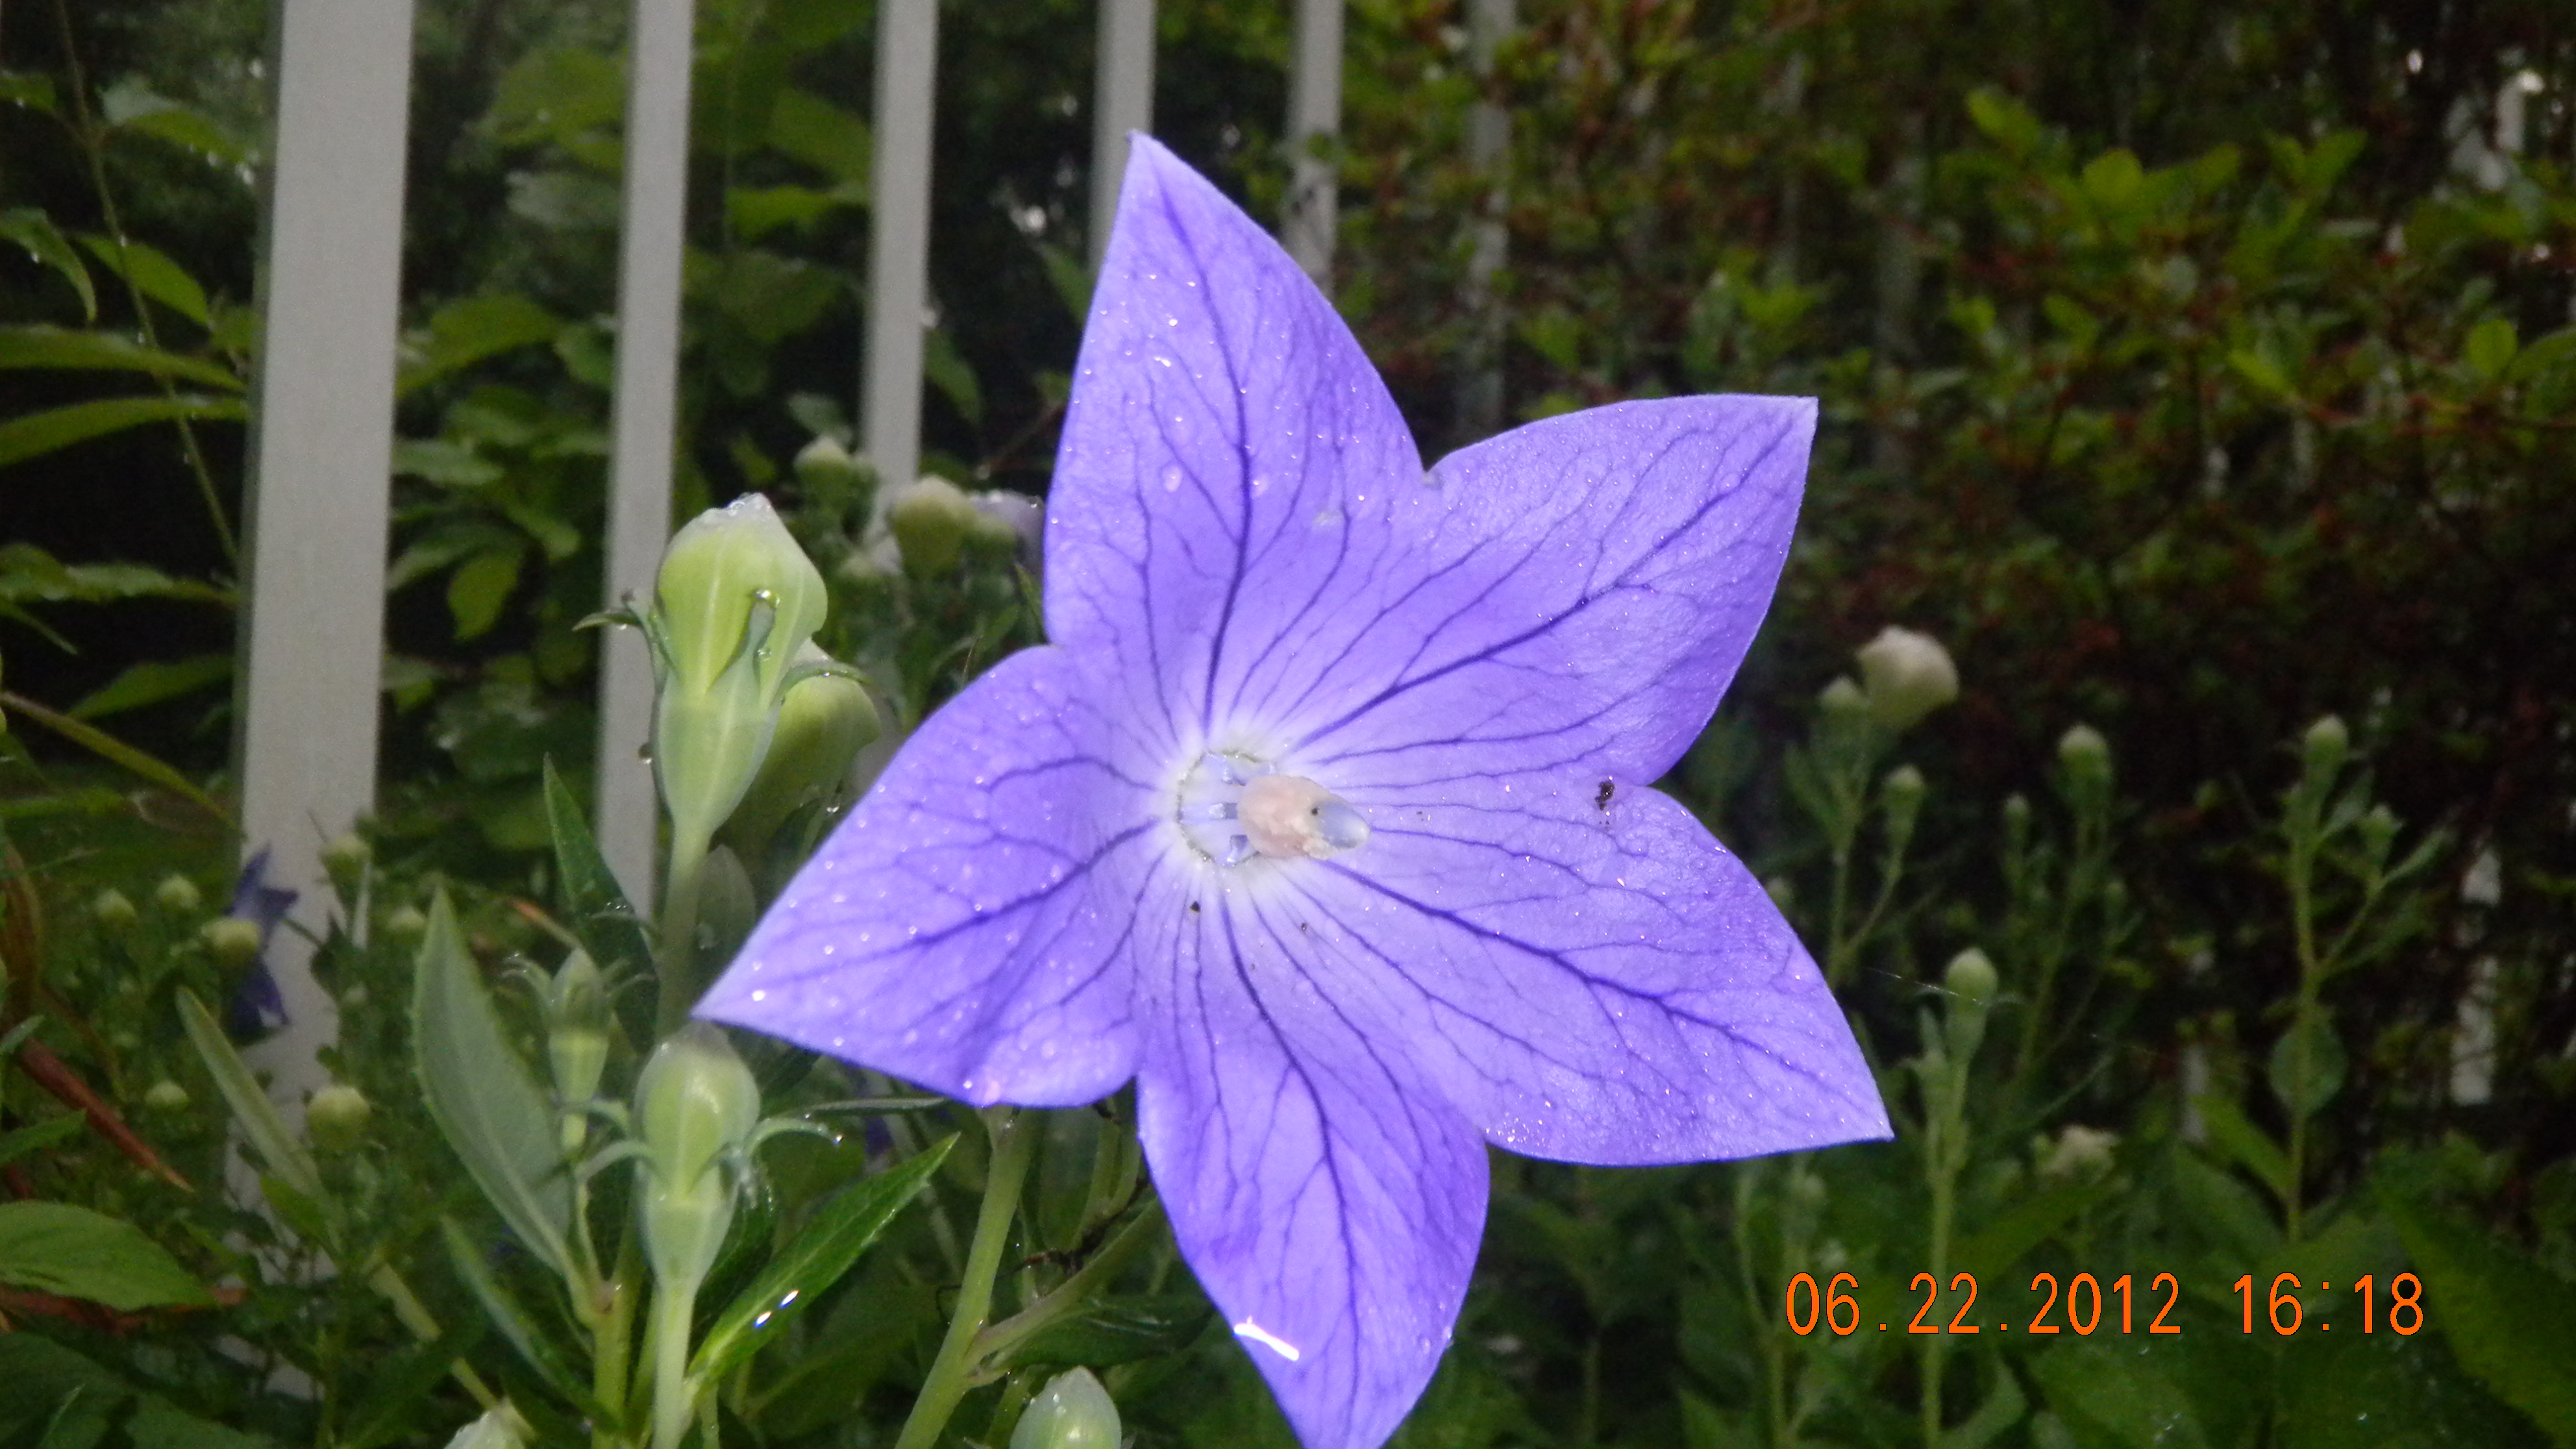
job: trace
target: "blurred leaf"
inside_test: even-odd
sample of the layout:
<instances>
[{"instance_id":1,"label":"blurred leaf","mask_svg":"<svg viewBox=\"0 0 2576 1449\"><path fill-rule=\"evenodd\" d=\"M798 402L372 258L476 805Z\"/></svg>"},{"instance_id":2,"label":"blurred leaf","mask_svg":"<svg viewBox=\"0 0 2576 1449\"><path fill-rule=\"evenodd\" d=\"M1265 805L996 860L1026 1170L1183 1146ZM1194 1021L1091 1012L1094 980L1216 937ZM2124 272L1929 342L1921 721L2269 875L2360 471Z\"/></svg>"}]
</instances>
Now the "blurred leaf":
<instances>
[{"instance_id":1,"label":"blurred leaf","mask_svg":"<svg viewBox=\"0 0 2576 1449\"><path fill-rule=\"evenodd\" d=\"M2576 1284L2555 1274L2537 1260L2489 1232L2419 1199L2388 1170L2378 1180L2380 1200L2398 1229L2422 1279L2424 1323L2438 1327L2463 1368L2565 1445L2576 1439Z\"/></svg>"},{"instance_id":2,"label":"blurred leaf","mask_svg":"<svg viewBox=\"0 0 2576 1449\"><path fill-rule=\"evenodd\" d=\"M590 47L567 46L530 51L515 63L503 77L480 125L504 146L518 147L550 142L565 144L584 133L598 128L615 128L623 117L626 95L624 67L613 54Z\"/></svg>"},{"instance_id":3,"label":"blurred leaf","mask_svg":"<svg viewBox=\"0 0 2576 1449\"><path fill-rule=\"evenodd\" d=\"M0 543L0 603L104 603L139 598L170 598L227 604L234 601L229 591L192 580L177 578L143 565L118 563L65 565L32 543Z\"/></svg>"},{"instance_id":4,"label":"blurred leaf","mask_svg":"<svg viewBox=\"0 0 2576 1449\"><path fill-rule=\"evenodd\" d=\"M2201 1425L2181 1387L2143 1355L2089 1341L2054 1346L2031 1361L2030 1371L2046 1400L2087 1449L2197 1449L2207 1443Z\"/></svg>"},{"instance_id":5,"label":"blurred leaf","mask_svg":"<svg viewBox=\"0 0 2576 1449\"><path fill-rule=\"evenodd\" d=\"M17 416L0 423L0 467L132 427L169 420L243 420L249 414L240 399L183 394L173 397L134 397L94 400Z\"/></svg>"},{"instance_id":6,"label":"blurred leaf","mask_svg":"<svg viewBox=\"0 0 2576 1449\"><path fill-rule=\"evenodd\" d=\"M205 159L228 168L246 167L256 160L251 151L204 114L168 97L155 94L135 79L128 78L111 87L101 96L102 110L112 132L154 137L195 152Z\"/></svg>"},{"instance_id":7,"label":"blurred leaf","mask_svg":"<svg viewBox=\"0 0 2576 1449\"><path fill-rule=\"evenodd\" d=\"M1979 1449L2019 1423L2028 1413L2028 1403L2008 1360L1999 1355L1990 1360L1995 1382L1987 1396L1969 1418L1944 1430L1941 1436L1941 1449Z\"/></svg>"},{"instance_id":8,"label":"blurred leaf","mask_svg":"<svg viewBox=\"0 0 2576 1449\"><path fill-rule=\"evenodd\" d=\"M237 1053L212 1015L193 993L182 987L177 994L177 1007L186 1034L226 1102L234 1119L269 1172L310 1197L323 1192L318 1165L282 1119L257 1078Z\"/></svg>"},{"instance_id":9,"label":"blurred leaf","mask_svg":"<svg viewBox=\"0 0 2576 1449\"><path fill-rule=\"evenodd\" d=\"M213 1304L213 1296L164 1249L131 1224L75 1205L21 1200L0 1204L0 1282L100 1303L124 1313L148 1307Z\"/></svg>"},{"instance_id":10,"label":"blurred leaf","mask_svg":"<svg viewBox=\"0 0 2576 1449\"><path fill-rule=\"evenodd\" d=\"M228 653L199 655L173 661L143 661L127 667L106 685L75 703L68 712L75 718L93 719L190 695L232 679L236 658Z\"/></svg>"},{"instance_id":11,"label":"blurred leaf","mask_svg":"<svg viewBox=\"0 0 2576 1449\"><path fill-rule=\"evenodd\" d=\"M211 325L209 302L201 285L171 257L152 246L129 237L123 240L92 233L81 233L76 239L112 272L124 277L144 296L186 316L203 328Z\"/></svg>"},{"instance_id":12,"label":"blurred leaf","mask_svg":"<svg viewBox=\"0 0 2576 1449\"><path fill-rule=\"evenodd\" d=\"M824 173L835 181L862 190L867 186L873 152L870 128L863 118L792 84L779 90L771 112L768 141L773 148Z\"/></svg>"},{"instance_id":13,"label":"blurred leaf","mask_svg":"<svg viewBox=\"0 0 2576 1449\"><path fill-rule=\"evenodd\" d=\"M507 476L501 465L479 455L471 446L443 438L426 440L398 439L393 449L393 470L398 476L415 477L441 486L471 488L492 484Z\"/></svg>"},{"instance_id":14,"label":"blurred leaf","mask_svg":"<svg viewBox=\"0 0 2576 1449\"><path fill-rule=\"evenodd\" d=\"M2304 1031L2296 1024L2277 1041L2268 1061L2267 1080L2277 1099L2296 1116L2312 1116L2334 1097L2344 1082L2347 1066L2344 1047L2329 1015L2321 1010L2308 1020ZM2286 1182L2287 1165L2283 1163L2282 1180L2285 1187L2296 1187ZM2303 1037L2306 1043L2304 1058L2299 1047Z\"/></svg>"},{"instance_id":15,"label":"blurred leaf","mask_svg":"<svg viewBox=\"0 0 2576 1449\"><path fill-rule=\"evenodd\" d=\"M126 370L184 379L237 391L247 384L230 369L217 363L152 348L122 336L106 332L73 330L38 324L0 327L0 369Z\"/></svg>"},{"instance_id":16,"label":"blurred leaf","mask_svg":"<svg viewBox=\"0 0 2576 1449\"><path fill-rule=\"evenodd\" d=\"M2194 1105L2200 1113L2211 1145L2224 1158L2246 1168L2275 1195L2276 1200L2286 1202L2290 1190L2287 1154L2231 1100L2214 1092L2194 1099Z\"/></svg>"},{"instance_id":17,"label":"blurred leaf","mask_svg":"<svg viewBox=\"0 0 2576 1449\"><path fill-rule=\"evenodd\" d=\"M984 404L980 388L973 370L957 347L953 336L947 328L934 328L926 331L923 364L926 378L969 424L981 424Z\"/></svg>"},{"instance_id":18,"label":"blurred leaf","mask_svg":"<svg viewBox=\"0 0 2576 1449\"><path fill-rule=\"evenodd\" d=\"M86 1128L85 1118L76 1113L53 1117L0 1134L0 1166L32 1153L41 1151L82 1135Z\"/></svg>"},{"instance_id":19,"label":"blurred leaf","mask_svg":"<svg viewBox=\"0 0 2576 1449\"><path fill-rule=\"evenodd\" d=\"M693 1358L692 1375L717 1382L768 1340L770 1334L838 1282L901 1208L909 1203L945 1159L957 1139L952 1135L887 1171L854 1183L823 1204L707 1331Z\"/></svg>"},{"instance_id":20,"label":"blurred leaf","mask_svg":"<svg viewBox=\"0 0 2576 1449\"><path fill-rule=\"evenodd\" d=\"M495 626L519 581L525 549L515 546L485 550L466 559L450 576L446 596L455 625L454 639L461 643L480 637Z\"/></svg>"},{"instance_id":21,"label":"blurred leaf","mask_svg":"<svg viewBox=\"0 0 2576 1449\"><path fill-rule=\"evenodd\" d=\"M11 691L0 689L0 705L17 712L94 754L190 801L216 820L229 820L229 813L223 805L163 761L87 723L59 713Z\"/></svg>"},{"instance_id":22,"label":"blurred leaf","mask_svg":"<svg viewBox=\"0 0 2576 1449\"><path fill-rule=\"evenodd\" d=\"M418 960L413 1003L415 1066L432 1116L488 1200L521 1241L568 1282L575 1276L565 1237L571 1210L570 1181L561 1156L553 1109L527 1065L508 1044L480 974L466 950L450 903L443 891L434 898Z\"/></svg>"},{"instance_id":23,"label":"blurred leaf","mask_svg":"<svg viewBox=\"0 0 2576 1449\"><path fill-rule=\"evenodd\" d=\"M2504 317L2487 317L2470 330L2463 348L2463 359L2470 369L2487 381L2499 380L2512 364L2520 348L2515 325Z\"/></svg>"},{"instance_id":24,"label":"blurred leaf","mask_svg":"<svg viewBox=\"0 0 2576 1449\"><path fill-rule=\"evenodd\" d=\"M30 72L0 72L0 104L16 104L51 114L56 110L56 92L52 76Z\"/></svg>"},{"instance_id":25,"label":"blurred leaf","mask_svg":"<svg viewBox=\"0 0 2576 1449\"><path fill-rule=\"evenodd\" d=\"M1212 1316L1206 1298L1195 1294L1172 1294L1148 1297L1105 1298L1089 1304L1016 1345L997 1367L1074 1366L1106 1367L1180 1352L1200 1336Z\"/></svg>"},{"instance_id":26,"label":"blurred leaf","mask_svg":"<svg viewBox=\"0 0 2576 1449\"><path fill-rule=\"evenodd\" d=\"M396 394L402 397L502 352L552 341L565 325L556 315L521 293L506 292L473 296L450 302L433 314L424 332L409 336L399 375Z\"/></svg>"},{"instance_id":27,"label":"blurred leaf","mask_svg":"<svg viewBox=\"0 0 2576 1449\"><path fill-rule=\"evenodd\" d=\"M0 212L0 238L16 242L35 263L51 268L71 286L81 301L84 321L95 322L98 313L94 284L76 249L43 211L35 208L13 208ZM50 81L46 82L47 109L50 109Z\"/></svg>"},{"instance_id":28,"label":"blurred leaf","mask_svg":"<svg viewBox=\"0 0 2576 1449\"><path fill-rule=\"evenodd\" d=\"M2095 1180L2073 1180L2057 1183L2023 1198L1990 1217L1974 1233L1963 1236L1956 1250L1959 1269L1974 1274L1979 1282L2000 1281L2022 1260L2023 1256L2088 1207L2111 1196L2115 1190L2110 1177Z\"/></svg>"},{"instance_id":29,"label":"blurred leaf","mask_svg":"<svg viewBox=\"0 0 2576 1449\"><path fill-rule=\"evenodd\" d=\"M482 1310L483 1317L554 1390L576 1404L589 1405L589 1397L563 1359L491 1269L480 1246L454 1220L442 1217L440 1224L450 1265Z\"/></svg>"}]
</instances>

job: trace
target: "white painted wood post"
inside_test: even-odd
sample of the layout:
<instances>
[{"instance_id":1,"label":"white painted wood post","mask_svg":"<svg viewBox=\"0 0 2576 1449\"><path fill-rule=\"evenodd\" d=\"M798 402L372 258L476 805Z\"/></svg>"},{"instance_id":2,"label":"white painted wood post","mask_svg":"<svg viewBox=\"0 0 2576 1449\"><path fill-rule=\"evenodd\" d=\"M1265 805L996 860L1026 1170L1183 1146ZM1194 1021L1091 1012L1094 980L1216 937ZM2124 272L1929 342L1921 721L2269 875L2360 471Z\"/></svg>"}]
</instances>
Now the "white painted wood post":
<instances>
[{"instance_id":1,"label":"white painted wood post","mask_svg":"<svg viewBox=\"0 0 2576 1449\"><path fill-rule=\"evenodd\" d=\"M281 0L275 12L276 129L258 284L264 325L253 419L236 741L244 855L269 848L269 882L299 891L294 918L318 931L334 900L319 849L372 808L377 759L413 0ZM289 1021L250 1053L290 1121L300 1121L304 1097L327 1078L315 1054L336 1038L337 1006L312 978L310 946L299 933L279 931L268 956Z\"/></svg>"},{"instance_id":2,"label":"white painted wood post","mask_svg":"<svg viewBox=\"0 0 2576 1449\"><path fill-rule=\"evenodd\" d=\"M635 0L630 44L616 364L606 534L605 592L609 608L630 596L649 606L661 553L671 533L693 29L693 0ZM639 630L618 628L603 631L596 760L596 830L604 857L638 911L650 917L659 856L657 799L651 766L642 754L651 734L654 686L648 653Z\"/></svg>"},{"instance_id":3,"label":"white painted wood post","mask_svg":"<svg viewBox=\"0 0 2576 1449\"><path fill-rule=\"evenodd\" d=\"M1319 142L1329 144L1337 137L1340 120L1344 0L1296 0L1287 135L1292 157L1290 193L1281 229L1282 245L1314 280L1329 294L1337 215L1337 166L1315 155Z\"/></svg>"},{"instance_id":4,"label":"white painted wood post","mask_svg":"<svg viewBox=\"0 0 2576 1449\"><path fill-rule=\"evenodd\" d=\"M1096 274L1105 253L1127 157L1130 132L1151 132L1155 57L1155 8L1153 0L1100 0L1094 108L1094 143L1088 228L1090 269Z\"/></svg>"},{"instance_id":5,"label":"white painted wood post","mask_svg":"<svg viewBox=\"0 0 2576 1449\"><path fill-rule=\"evenodd\" d=\"M1462 304L1469 317L1467 344L1463 351L1458 400L1458 429L1465 438L1481 438L1501 429L1504 410L1502 359L1504 320L1494 283L1506 260L1508 236L1504 215L1508 202L1509 115L1503 106L1480 96L1469 116L1467 143L1469 163L1487 184L1476 220L1471 224L1469 254ZM1490 83L1500 47L1515 25L1514 0L1469 0L1469 65L1479 84Z\"/></svg>"},{"instance_id":6,"label":"white painted wood post","mask_svg":"<svg viewBox=\"0 0 2576 1449\"><path fill-rule=\"evenodd\" d=\"M880 476L874 512L881 519L892 495L911 485L917 475L922 401L933 100L937 45L937 0L880 0L876 39L869 287L861 404L861 448Z\"/></svg>"}]
</instances>

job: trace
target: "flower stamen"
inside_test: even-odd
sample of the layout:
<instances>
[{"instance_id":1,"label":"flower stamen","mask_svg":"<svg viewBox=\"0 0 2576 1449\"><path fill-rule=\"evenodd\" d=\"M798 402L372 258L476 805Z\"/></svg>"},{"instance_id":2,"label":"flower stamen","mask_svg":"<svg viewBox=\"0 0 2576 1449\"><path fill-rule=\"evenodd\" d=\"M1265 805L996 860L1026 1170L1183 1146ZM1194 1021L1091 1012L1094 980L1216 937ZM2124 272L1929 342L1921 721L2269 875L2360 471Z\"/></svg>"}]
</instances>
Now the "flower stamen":
<instances>
[{"instance_id":1,"label":"flower stamen","mask_svg":"<svg viewBox=\"0 0 2576 1449\"><path fill-rule=\"evenodd\" d=\"M1258 855L1276 858L1328 858L1358 847L1368 840L1371 827L1357 809L1313 780L1268 770L1259 762L1231 754L1212 752L1202 756L1181 783L1174 819L1195 847L1210 860L1230 868Z\"/></svg>"}]
</instances>

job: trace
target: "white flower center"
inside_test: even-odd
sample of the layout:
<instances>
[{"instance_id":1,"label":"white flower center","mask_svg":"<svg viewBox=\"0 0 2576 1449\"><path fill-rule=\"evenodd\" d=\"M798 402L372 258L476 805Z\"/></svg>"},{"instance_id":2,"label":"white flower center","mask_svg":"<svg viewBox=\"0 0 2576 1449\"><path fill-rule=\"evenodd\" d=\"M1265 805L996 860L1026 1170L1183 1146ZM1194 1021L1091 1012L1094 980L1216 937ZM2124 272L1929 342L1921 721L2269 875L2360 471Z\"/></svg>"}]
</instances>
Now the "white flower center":
<instances>
[{"instance_id":1,"label":"white flower center","mask_svg":"<svg viewBox=\"0 0 2576 1449\"><path fill-rule=\"evenodd\" d=\"M1260 762L1237 754L1212 752L1202 756L1180 783L1174 818L1194 846L1211 860L1229 868L1257 855L1279 858L1327 858L1358 847L1368 840L1371 828L1356 809L1312 779L1270 771Z\"/></svg>"}]
</instances>

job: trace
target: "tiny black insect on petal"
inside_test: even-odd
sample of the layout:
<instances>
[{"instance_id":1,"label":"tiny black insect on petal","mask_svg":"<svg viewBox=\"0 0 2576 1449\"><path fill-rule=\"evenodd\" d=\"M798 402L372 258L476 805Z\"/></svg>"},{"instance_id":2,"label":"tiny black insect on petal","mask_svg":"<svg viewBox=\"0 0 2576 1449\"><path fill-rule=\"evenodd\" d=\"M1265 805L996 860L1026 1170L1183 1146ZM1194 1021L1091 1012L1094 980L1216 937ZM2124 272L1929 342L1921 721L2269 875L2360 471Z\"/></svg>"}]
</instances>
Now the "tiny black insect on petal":
<instances>
[{"instance_id":1,"label":"tiny black insect on petal","mask_svg":"<svg viewBox=\"0 0 2576 1449\"><path fill-rule=\"evenodd\" d=\"M1599 782L1595 800L1596 808L1605 810L1615 794L1615 782L1605 778Z\"/></svg>"}]
</instances>

